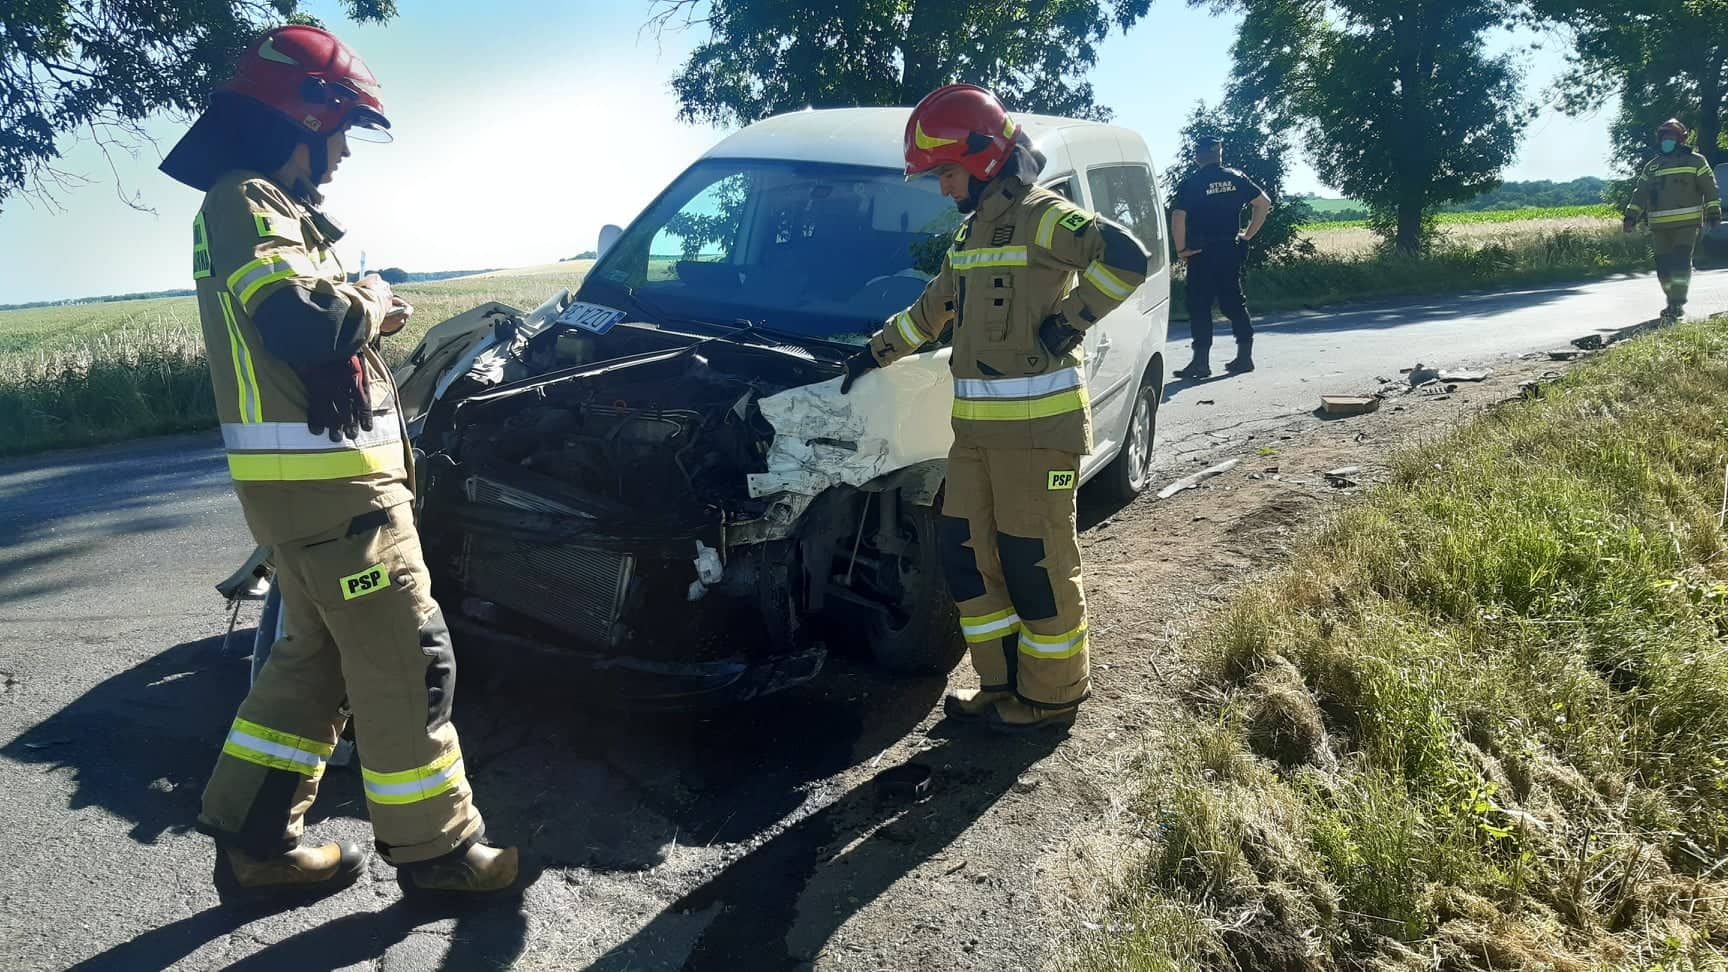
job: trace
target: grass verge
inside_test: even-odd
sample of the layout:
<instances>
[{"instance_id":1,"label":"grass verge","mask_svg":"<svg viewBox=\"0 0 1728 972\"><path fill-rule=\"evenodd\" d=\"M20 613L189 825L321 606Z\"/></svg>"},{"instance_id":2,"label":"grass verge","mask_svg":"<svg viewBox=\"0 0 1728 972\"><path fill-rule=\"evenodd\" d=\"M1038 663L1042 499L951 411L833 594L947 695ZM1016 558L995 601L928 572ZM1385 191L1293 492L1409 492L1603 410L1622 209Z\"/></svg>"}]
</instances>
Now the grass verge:
<instances>
[{"instance_id":1,"label":"grass verge","mask_svg":"<svg viewBox=\"0 0 1728 972\"><path fill-rule=\"evenodd\" d=\"M1245 285L1251 311L1260 312L1317 308L1349 301L1497 289L1590 279L1618 273L1650 271L1655 265L1648 234L1624 234L1616 223L1597 228L1572 227L1514 234L1484 242L1454 239L1441 241L1429 254L1414 258L1391 253L1334 255L1320 254L1246 272ZM1185 279L1172 281L1172 317L1187 320L1184 303Z\"/></svg>"},{"instance_id":2,"label":"grass verge","mask_svg":"<svg viewBox=\"0 0 1728 972\"><path fill-rule=\"evenodd\" d=\"M188 329L124 330L105 333L79 344L54 350L0 355L0 456L214 427L216 418L211 381L200 337Z\"/></svg>"},{"instance_id":3,"label":"grass verge","mask_svg":"<svg viewBox=\"0 0 1728 972\"><path fill-rule=\"evenodd\" d=\"M188 297L80 305L0 312L0 457L216 427L217 418L194 299ZM532 273L486 275L402 286L397 290L417 308L408 329L384 344L393 361L405 358L428 328L492 299L527 311L560 289L577 287L590 261Z\"/></svg>"},{"instance_id":4,"label":"grass verge","mask_svg":"<svg viewBox=\"0 0 1728 972\"><path fill-rule=\"evenodd\" d=\"M1147 767L1137 812L1152 842L1104 929L1081 939L1067 967L1075 971L1176 969L1716 969L1728 966L1728 556L1723 522L1728 402L1728 325L1691 325L1626 345L1581 366L1539 402L1511 404L1395 458L1393 481L1343 511L1294 553L1293 566L1241 596L1196 641L1209 699L1171 750Z\"/></svg>"}]
</instances>

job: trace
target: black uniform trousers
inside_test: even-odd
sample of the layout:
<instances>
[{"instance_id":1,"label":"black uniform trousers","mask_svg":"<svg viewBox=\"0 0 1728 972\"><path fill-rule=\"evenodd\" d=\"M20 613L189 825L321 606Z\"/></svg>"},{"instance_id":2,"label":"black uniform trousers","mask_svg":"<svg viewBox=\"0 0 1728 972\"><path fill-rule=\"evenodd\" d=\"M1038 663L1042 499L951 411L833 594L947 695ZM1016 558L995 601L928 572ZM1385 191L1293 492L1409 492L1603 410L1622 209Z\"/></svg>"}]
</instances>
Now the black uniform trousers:
<instances>
[{"instance_id":1,"label":"black uniform trousers","mask_svg":"<svg viewBox=\"0 0 1728 972\"><path fill-rule=\"evenodd\" d=\"M1227 243L1209 244L1189 258L1187 265L1186 303L1193 340L1193 352L1197 358L1209 353L1213 340L1212 308L1215 303L1230 322L1240 352L1252 342L1253 330L1242 287L1242 269L1247 245L1234 241Z\"/></svg>"}]
</instances>

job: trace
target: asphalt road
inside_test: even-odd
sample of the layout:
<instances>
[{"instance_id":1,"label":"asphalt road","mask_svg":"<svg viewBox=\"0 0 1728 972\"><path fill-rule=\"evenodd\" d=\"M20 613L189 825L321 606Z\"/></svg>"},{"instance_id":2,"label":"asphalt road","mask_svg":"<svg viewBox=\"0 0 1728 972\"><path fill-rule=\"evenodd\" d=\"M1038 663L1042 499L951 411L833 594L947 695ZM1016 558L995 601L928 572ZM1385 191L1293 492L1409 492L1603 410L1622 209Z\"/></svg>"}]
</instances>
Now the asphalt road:
<instances>
[{"instance_id":1,"label":"asphalt road","mask_svg":"<svg viewBox=\"0 0 1728 972\"><path fill-rule=\"evenodd\" d=\"M698 717L622 717L572 706L555 694L464 683L457 715L469 767L494 834L523 842L545 868L519 906L446 914L402 906L387 869L374 861L373 881L317 905L277 913L220 907L210 885L211 845L189 829L201 786L247 678L247 662L218 651L228 620L212 585L250 551L214 434L163 439L0 464L0 968L381 969L528 967L695 970L857 967L828 952L849 917L959 831L849 855L843 885L823 847L872 811L857 780L926 718L944 688L940 680L887 681L840 660L817 686L732 712ZM1184 469L1218 446L1310 417L1321 393L1365 390L1419 360L1433 366L1485 365L1648 317L1660 296L1646 277L1508 294L1394 303L1266 321L1253 375L1170 387L1161 417L1161 466ZM965 758L969 800L988 807L1042 751L1008 748ZM313 819L317 832L368 841L353 774L332 771ZM1728 271L1695 277L1693 311L1728 308ZM1227 327L1220 330L1215 367L1231 354ZM1174 365L1187 360L1180 329L1169 351ZM239 632L250 639L251 608Z\"/></svg>"},{"instance_id":2,"label":"asphalt road","mask_svg":"<svg viewBox=\"0 0 1728 972\"><path fill-rule=\"evenodd\" d=\"M1255 358L1259 370L1243 377L1218 377L1199 383L1176 381L1168 384L1159 422L1159 454L1166 467L1188 452L1203 454L1224 439L1271 429L1318 408L1320 395L1372 393L1381 378L1399 379L1398 371L1420 362L1435 368L1483 367L1526 352L1565 348L1573 338L1653 319L1664 300L1652 275L1638 275L1589 283L1551 286L1511 293L1471 294L1357 305L1344 310L1276 316L1257 326ZM1694 275L1688 311L1695 316L1728 309L1728 271L1705 271ZM1186 323L1172 323L1168 354L1172 371L1188 361L1190 348ZM1229 324L1218 319L1211 365L1216 373L1235 354Z\"/></svg>"}]
</instances>

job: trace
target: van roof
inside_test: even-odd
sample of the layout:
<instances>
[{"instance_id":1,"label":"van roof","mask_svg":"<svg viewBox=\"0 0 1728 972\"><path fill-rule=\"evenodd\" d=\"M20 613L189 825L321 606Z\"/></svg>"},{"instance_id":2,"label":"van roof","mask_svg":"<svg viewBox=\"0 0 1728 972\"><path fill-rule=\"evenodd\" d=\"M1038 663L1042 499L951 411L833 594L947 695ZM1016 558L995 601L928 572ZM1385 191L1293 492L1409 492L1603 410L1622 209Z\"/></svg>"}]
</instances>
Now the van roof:
<instances>
[{"instance_id":1,"label":"van roof","mask_svg":"<svg viewBox=\"0 0 1728 972\"><path fill-rule=\"evenodd\" d=\"M849 108L799 111L775 116L755 123L721 141L704 154L703 158L742 158L824 162L900 169L904 167L902 140L911 108ZM1022 126L1031 140L1053 159L1064 154L1053 150L1073 141L1089 141L1093 138L1121 139L1122 145L1143 145L1139 135L1129 130L1096 122L1034 114L1011 113L1011 117Z\"/></svg>"}]
</instances>

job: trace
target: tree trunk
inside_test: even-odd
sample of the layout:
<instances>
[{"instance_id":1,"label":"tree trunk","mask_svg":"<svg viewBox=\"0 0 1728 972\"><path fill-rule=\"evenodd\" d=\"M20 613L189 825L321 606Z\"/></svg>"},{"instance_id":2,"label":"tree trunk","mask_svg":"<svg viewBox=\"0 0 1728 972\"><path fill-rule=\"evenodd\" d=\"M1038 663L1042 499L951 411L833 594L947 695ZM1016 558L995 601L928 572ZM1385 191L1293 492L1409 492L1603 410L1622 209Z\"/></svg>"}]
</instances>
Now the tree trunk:
<instances>
[{"instance_id":1,"label":"tree trunk","mask_svg":"<svg viewBox=\"0 0 1728 972\"><path fill-rule=\"evenodd\" d=\"M1719 141L1722 128L1723 92L1722 65L1720 60L1711 58L1703 65L1699 79L1700 111L1695 141L1697 150L1714 164L1720 154Z\"/></svg>"},{"instance_id":2,"label":"tree trunk","mask_svg":"<svg viewBox=\"0 0 1728 972\"><path fill-rule=\"evenodd\" d=\"M944 3L940 0L917 0L913 6L901 52L903 67L901 91L901 105L912 106L947 80L942 67L942 20Z\"/></svg>"},{"instance_id":3,"label":"tree trunk","mask_svg":"<svg viewBox=\"0 0 1728 972\"><path fill-rule=\"evenodd\" d=\"M1397 208L1397 225L1395 243L1397 250L1404 255L1415 256L1419 254L1422 243L1422 228L1424 212L1424 201L1422 195L1406 193L1400 198Z\"/></svg>"},{"instance_id":4,"label":"tree trunk","mask_svg":"<svg viewBox=\"0 0 1728 972\"><path fill-rule=\"evenodd\" d=\"M1428 27L1430 2L1404 4L1393 34L1397 48L1400 95L1400 128L1412 137L1396 140L1388 149L1394 156L1394 186L1397 217L1395 247L1401 253L1415 257L1420 251L1422 243L1421 227L1428 179L1426 128L1426 99L1428 75L1432 70L1433 52L1424 48L1433 43Z\"/></svg>"}]
</instances>

